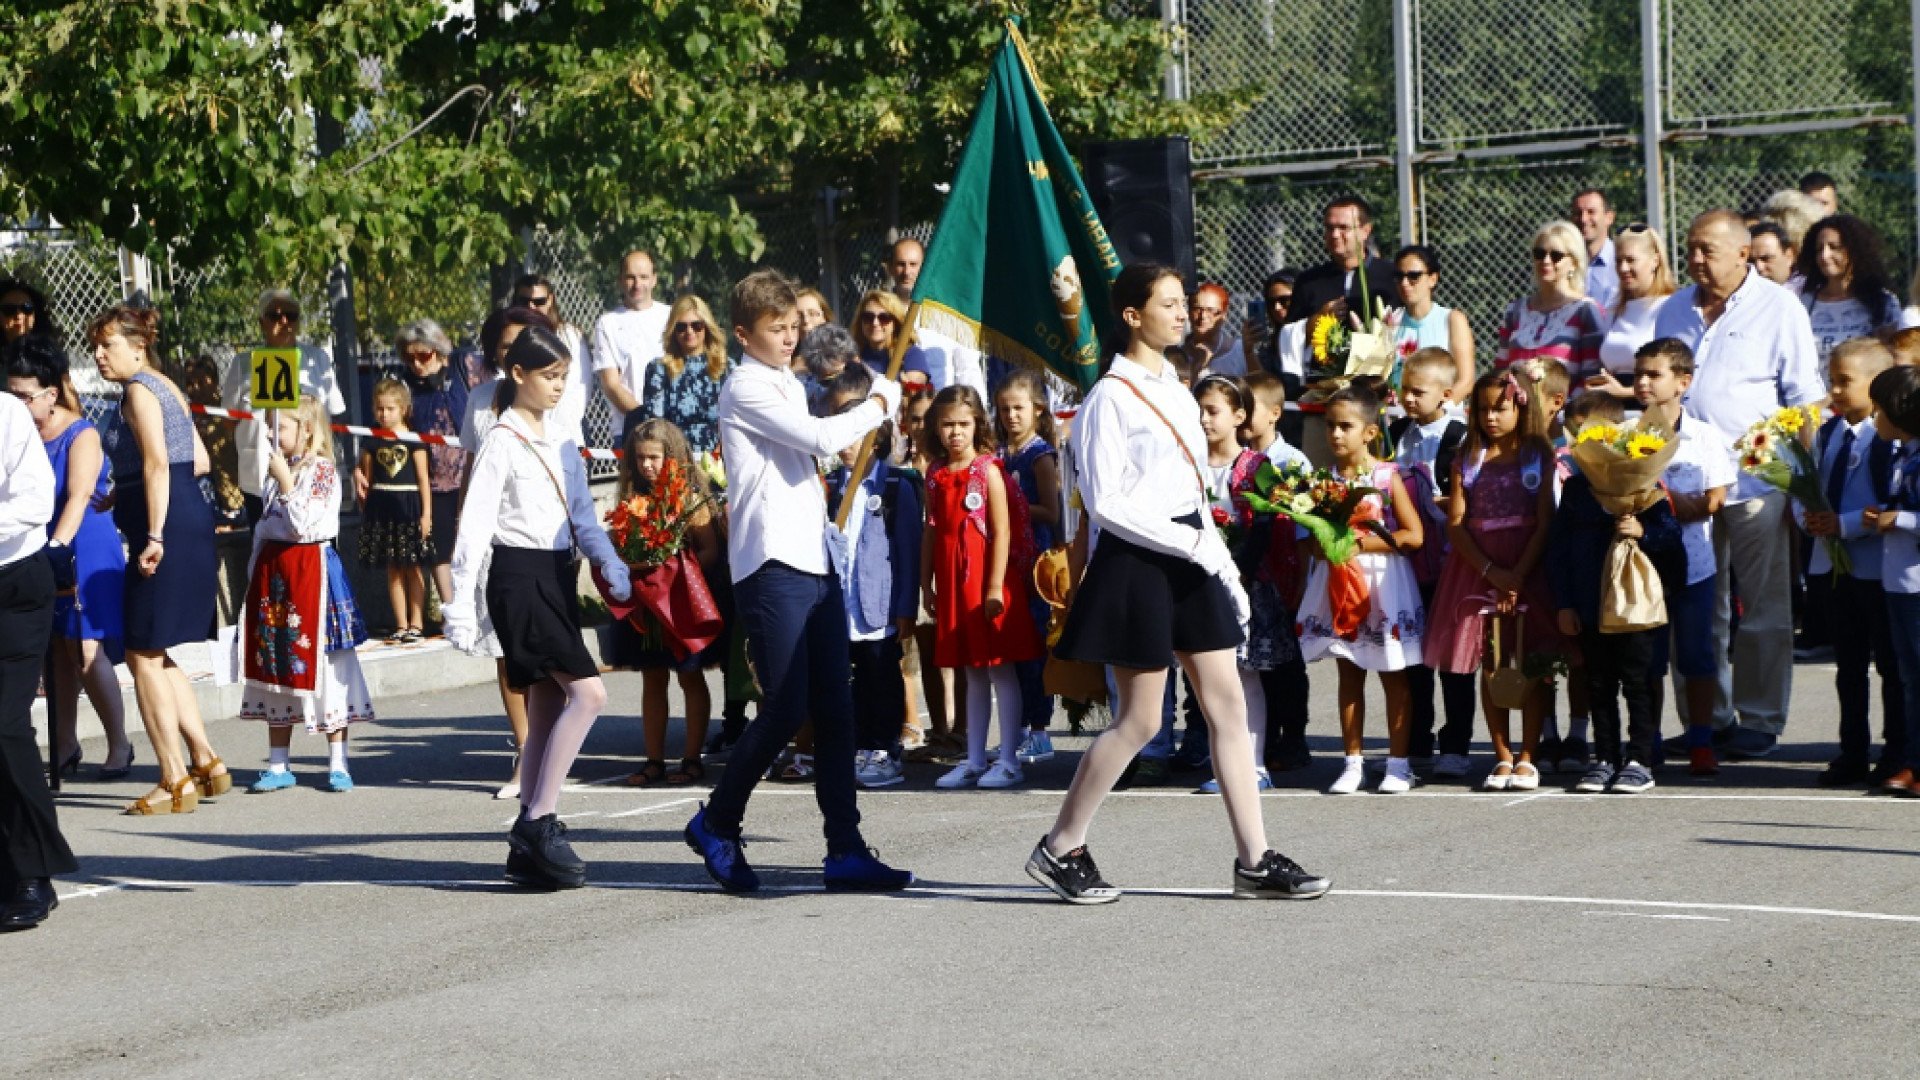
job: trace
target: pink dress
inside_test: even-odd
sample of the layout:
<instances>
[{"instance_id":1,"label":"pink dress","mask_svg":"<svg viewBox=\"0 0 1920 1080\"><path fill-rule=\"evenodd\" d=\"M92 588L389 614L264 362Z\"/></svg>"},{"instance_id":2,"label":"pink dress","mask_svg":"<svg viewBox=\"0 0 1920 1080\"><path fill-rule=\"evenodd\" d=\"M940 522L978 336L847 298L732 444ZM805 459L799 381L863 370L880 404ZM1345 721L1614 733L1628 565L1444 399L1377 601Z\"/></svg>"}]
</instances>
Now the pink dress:
<instances>
[{"instance_id":1,"label":"pink dress","mask_svg":"<svg viewBox=\"0 0 1920 1080\"><path fill-rule=\"evenodd\" d=\"M1467 498L1466 527L1483 554L1496 566L1509 567L1517 564L1536 531L1549 525L1536 517L1540 484L1553 482L1554 460L1533 450L1481 466L1477 459L1460 461L1460 480ZM1456 548L1448 557L1427 612L1426 665L1442 671L1470 673L1480 670L1487 641L1491 588L1477 567ZM1554 606L1543 567L1537 563L1524 581L1520 593L1525 633L1524 652L1566 654L1569 650L1557 629ZM1510 628L1503 639L1503 660L1514 643Z\"/></svg>"}]
</instances>

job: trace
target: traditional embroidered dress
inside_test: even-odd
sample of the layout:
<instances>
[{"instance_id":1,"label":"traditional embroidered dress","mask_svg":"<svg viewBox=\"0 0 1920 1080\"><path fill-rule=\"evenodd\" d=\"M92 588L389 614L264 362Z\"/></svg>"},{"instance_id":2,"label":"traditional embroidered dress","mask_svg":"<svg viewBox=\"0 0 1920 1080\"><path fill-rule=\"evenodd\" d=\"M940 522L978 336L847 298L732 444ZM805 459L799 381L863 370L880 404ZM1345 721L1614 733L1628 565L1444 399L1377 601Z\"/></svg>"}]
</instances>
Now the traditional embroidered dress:
<instances>
[{"instance_id":1,"label":"traditional embroidered dress","mask_svg":"<svg viewBox=\"0 0 1920 1080\"><path fill-rule=\"evenodd\" d=\"M331 543L338 533L340 493L336 466L322 455L296 463L293 490L284 493L269 475L263 490L263 514L254 531L254 547L241 631L236 638L244 687L240 716L282 726L303 723L309 731L330 732L375 718L372 703L354 648L367 637L340 560Z\"/></svg>"}]
</instances>

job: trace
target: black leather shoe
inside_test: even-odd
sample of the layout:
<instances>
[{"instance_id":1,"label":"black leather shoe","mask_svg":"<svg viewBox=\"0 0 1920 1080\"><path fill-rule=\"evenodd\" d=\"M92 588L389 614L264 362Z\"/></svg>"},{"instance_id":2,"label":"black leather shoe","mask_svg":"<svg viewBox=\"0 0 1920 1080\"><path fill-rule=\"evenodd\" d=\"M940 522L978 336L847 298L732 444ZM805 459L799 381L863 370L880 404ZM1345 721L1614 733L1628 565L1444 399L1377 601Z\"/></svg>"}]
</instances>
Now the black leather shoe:
<instances>
[{"instance_id":1,"label":"black leather shoe","mask_svg":"<svg viewBox=\"0 0 1920 1080\"><path fill-rule=\"evenodd\" d=\"M1871 771L1868 764L1840 759L1832 762L1817 777L1818 784L1823 787L1850 787L1866 784Z\"/></svg>"},{"instance_id":2,"label":"black leather shoe","mask_svg":"<svg viewBox=\"0 0 1920 1080\"><path fill-rule=\"evenodd\" d=\"M585 884L587 866L574 852L565 837L566 828L556 815L549 814L537 819L529 819L523 815L514 823L509 835L510 852L520 855L558 888L578 888Z\"/></svg>"},{"instance_id":3,"label":"black leather shoe","mask_svg":"<svg viewBox=\"0 0 1920 1080\"><path fill-rule=\"evenodd\" d=\"M18 885L4 906L0 908L0 933L32 929L43 923L59 903L50 879L38 878L25 881Z\"/></svg>"}]
</instances>

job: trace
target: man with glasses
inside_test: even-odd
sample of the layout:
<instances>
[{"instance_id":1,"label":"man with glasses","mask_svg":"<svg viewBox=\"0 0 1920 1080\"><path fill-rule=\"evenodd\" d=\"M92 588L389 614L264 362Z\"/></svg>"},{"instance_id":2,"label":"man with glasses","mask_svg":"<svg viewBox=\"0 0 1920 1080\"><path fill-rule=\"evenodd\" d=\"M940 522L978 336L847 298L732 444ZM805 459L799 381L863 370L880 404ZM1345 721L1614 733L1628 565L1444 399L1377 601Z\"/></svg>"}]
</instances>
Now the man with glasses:
<instances>
[{"instance_id":1,"label":"man with glasses","mask_svg":"<svg viewBox=\"0 0 1920 1080\"><path fill-rule=\"evenodd\" d=\"M510 299L510 306L530 308L549 318L554 324L572 359L562 400L547 416L551 436L583 447L589 445L583 428L590 385L589 375L590 365L584 334L560 315L556 294L549 279L544 274L530 273L516 278ZM616 432L620 429L616 423L612 430Z\"/></svg>"},{"instance_id":2,"label":"man with glasses","mask_svg":"<svg viewBox=\"0 0 1920 1080\"><path fill-rule=\"evenodd\" d=\"M289 289L275 287L263 291L256 307L264 348L297 348L300 355L300 392L322 401L330 414L338 420L347 411L331 357L322 347L298 340L302 322L301 304ZM254 421L239 421L233 436L237 452L239 486L244 494L248 522L257 522L261 512L260 494L269 455L269 427ZM238 349L222 380L221 399L226 409L249 410L250 349Z\"/></svg>"},{"instance_id":3,"label":"man with glasses","mask_svg":"<svg viewBox=\"0 0 1920 1080\"><path fill-rule=\"evenodd\" d=\"M1250 368L1257 367L1281 379L1288 402L1296 401L1304 388L1307 344L1306 336L1307 322L1290 319L1298 273L1291 269L1280 269L1269 275L1263 284L1261 292L1265 331L1253 353ZM1301 414L1287 411L1280 420L1280 435L1291 445L1298 446L1303 433Z\"/></svg>"},{"instance_id":4,"label":"man with glasses","mask_svg":"<svg viewBox=\"0 0 1920 1080\"><path fill-rule=\"evenodd\" d=\"M1396 295L1392 263L1369 254L1373 229L1371 205L1358 195L1343 195L1328 203L1323 213L1323 248L1329 259L1299 275L1285 322L1297 323L1323 313L1333 314L1343 319L1362 310L1359 274L1364 264L1365 281L1369 297L1377 306L1391 305ZM1340 372L1311 372L1315 379Z\"/></svg>"},{"instance_id":5,"label":"man with glasses","mask_svg":"<svg viewBox=\"0 0 1920 1080\"><path fill-rule=\"evenodd\" d=\"M1607 313L1614 312L1620 292L1615 245L1611 234L1617 216L1604 192L1596 188L1581 190L1572 200L1570 218L1577 228L1586 244L1589 263L1587 271L1587 295Z\"/></svg>"},{"instance_id":6,"label":"man with glasses","mask_svg":"<svg viewBox=\"0 0 1920 1080\"><path fill-rule=\"evenodd\" d=\"M633 250L622 259L619 281L621 306L604 312L596 323L592 338L592 366L603 392L613 408L614 431L624 430L627 414L640 409L639 391L644 387L647 367L664 353L669 306L654 301L657 277L652 257L645 251Z\"/></svg>"}]
</instances>

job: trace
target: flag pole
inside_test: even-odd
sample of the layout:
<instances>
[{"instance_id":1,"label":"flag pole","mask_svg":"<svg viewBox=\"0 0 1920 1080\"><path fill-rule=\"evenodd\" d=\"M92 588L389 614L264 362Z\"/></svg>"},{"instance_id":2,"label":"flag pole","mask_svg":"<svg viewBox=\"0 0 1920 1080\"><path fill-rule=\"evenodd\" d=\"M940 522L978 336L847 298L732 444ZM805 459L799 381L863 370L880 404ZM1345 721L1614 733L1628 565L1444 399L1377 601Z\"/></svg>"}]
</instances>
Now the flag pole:
<instances>
[{"instance_id":1,"label":"flag pole","mask_svg":"<svg viewBox=\"0 0 1920 1080\"><path fill-rule=\"evenodd\" d=\"M854 500L854 496L865 477L870 466L877 433L877 428L864 436L835 513L834 524L837 529L844 533ZM904 361L905 353L910 346L920 304L916 301L909 308L900 333L892 344L885 378L896 383ZM893 423L896 419L890 415L882 423Z\"/></svg>"}]
</instances>

